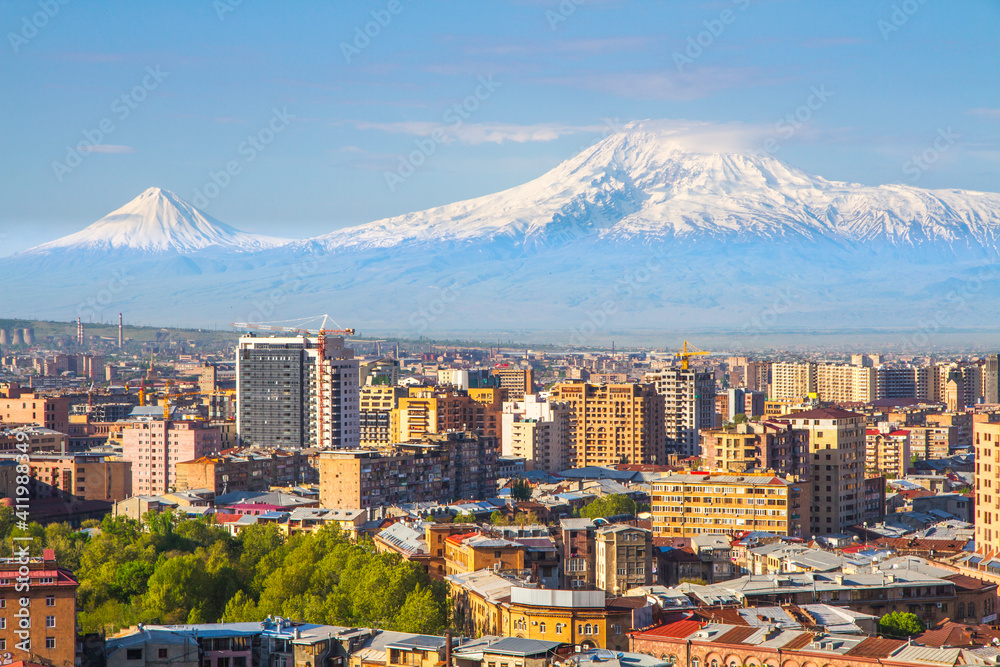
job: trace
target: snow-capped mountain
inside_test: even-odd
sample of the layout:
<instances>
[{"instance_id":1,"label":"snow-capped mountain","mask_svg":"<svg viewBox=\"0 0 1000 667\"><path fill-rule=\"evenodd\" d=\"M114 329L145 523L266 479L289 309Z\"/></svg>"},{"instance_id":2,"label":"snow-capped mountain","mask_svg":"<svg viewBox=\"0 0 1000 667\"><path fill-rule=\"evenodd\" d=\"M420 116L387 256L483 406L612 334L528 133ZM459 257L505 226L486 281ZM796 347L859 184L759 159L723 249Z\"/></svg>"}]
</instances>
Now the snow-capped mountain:
<instances>
[{"instance_id":1,"label":"snow-capped mountain","mask_svg":"<svg viewBox=\"0 0 1000 667\"><path fill-rule=\"evenodd\" d=\"M832 181L802 172L768 155L698 149L691 140L649 123L637 123L605 139L535 179L502 192L348 228L307 240L289 242L242 233L202 214L172 194L154 189L81 232L0 261L8 316L96 320L118 316L160 323L200 326L235 321L285 320L328 311L347 327L403 335L474 335L486 331L504 331L551 342L579 345L644 336L654 342L666 331L727 330L749 345L782 330L802 328L932 330L940 337L947 328L994 328L1000 294L1000 194L922 189L900 185L869 186Z\"/></svg>"},{"instance_id":2,"label":"snow-capped mountain","mask_svg":"<svg viewBox=\"0 0 1000 667\"><path fill-rule=\"evenodd\" d=\"M720 241L751 241L757 239L827 240L849 244L888 244L910 246L932 243L985 246L996 251L1000 244L1000 194L953 190L935 191L900 185L870 186L831 181L792 168L769 155L697 152L683 146L673 133L662 133L636 122L534 180L503 192L340 230L313 240L329 249L382 248L415 243L428 244L507 239L530 245L594 234L607 241L655 241L710 238Z\"/></svg>"},{"instance_id":3,"label":"snow-capped mountain","mask_svg":"<svg viewBox=\"0 0 1000 667\"><path fill-rule=\"evenodd\" d=\"M239 252L254 252L286 244L287 240L243 232L206 215L172 192L155 187L151 187L123 206L78 232L24 251L21 255L38 255L73 252L136 251L144 253L168 253L189 254L211 249Z\"/></svg>"}]
</instances>

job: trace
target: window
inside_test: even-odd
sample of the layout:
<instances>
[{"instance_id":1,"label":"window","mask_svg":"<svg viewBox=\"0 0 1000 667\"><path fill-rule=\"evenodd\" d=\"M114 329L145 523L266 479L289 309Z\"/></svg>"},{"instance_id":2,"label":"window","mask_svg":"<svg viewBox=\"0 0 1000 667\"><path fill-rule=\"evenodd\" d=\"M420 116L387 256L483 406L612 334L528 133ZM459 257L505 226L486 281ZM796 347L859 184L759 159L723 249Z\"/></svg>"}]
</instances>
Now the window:
<instances>
[{"instance_id":1,"label":"window","mask_svg":"<svg viewBox=\"0 0 1000 667\"><path fill-rule=\"evenodd\" d=\"M233 658L233 667L246 667L246 656L238 656Z\"/></svg>"},{"instance_id":2,"label":"window","mask_svg":"<svg viewBox=\"0 0 1000 667\"><path fill-rule=\"evenodd\" d=\"M6 650L7 646L6 645L6 639L0 639L0 650Z\"/></svg>"},{"instance_id":3,"label":"window","mask_svg":"<svg viewBox=\"0 0 1000 667\"><path fill-rule=\"evenodd\" d=\"M619 635L622 634L621 631L621 626L619 625L612 625L612 631L615 635Z\"/></svg>"},{"instance_id":4,"label":"window","mask_svg":"<svg viewBox=\"0 0 1000 667\"><path fill-rule=\"evenodd\" d=\"M564 626L565 625L561 623L557 623L555 627L556 631L556 634L562 634Z\"/></svg>"},{"instance_id":5,"label":"window","mask_svg":"<svg viewBox=\"0 0 1000 667\"><path fill-rule=\"evenodd\" d=\"M221 657L217 659L217 667L230 667L230 657Z\"/></svg>"},{"instance_id":6,"label":"window","mask_svg":"<svg viewBox=\"0 0 1000 667\"><path fill-rule=\"evenodd\" d=\"M143 660L143 651L140 647L140 649L127 649L126 654L126 659L131 661L132 660Z\"/></svg>"},{"instance_id":7,"label":"window","mask_svg":"<svg viewBox=\"0 0 1000 667\"><path fill-rule=\"evenodd\" d=\"M166 659L168 656L168 649L164 648L160 648L159 650L158 648L158 658L162 659Z\"/></svg>"},{"instance_id":8,"label":"window","mask_svg":"<svg viewBox=\"0 0 1000 667\"><path fill-rule=\"evenodd\" d=\"M587 623L584 627L585 627L584 634L589 635L593 634L591 624Z\"/></svg>"},{"instance_id":9,"label":"window","mask_svg":"<svg viewBox=\"0 0 1000 667\"><path fill-rule=\"evenodd\" d=\"M45 644L45 649L54 649L56 645L55 637L46 637Z\"/></svg>"},{"instance_id":10,"label":"window","mask_svg":"<svg viewBox=\"0 0 1000 667\"><path fill-rule=\"evenodd\" d=\"M0 598L0 609L6 608L6 599L4 598Z\"/></svg>"},{"instance_id":11,"label":"window","mask_svg":"<svg viewBox=\"0 0 1000 667\"><path fill-rule=\"evenodd\" d=\"M7 625L6 620L8 619L4 618L0 618L0 629L6 629Z\"/></svg>"},{"instance_id":12,"label":"window","mask_svg":"<svg viewBox=\"0 0 1000 667\"><path fill-rule=\"evenodd\" d=\"M48 615L45 619L45 628L56 628L56 617L53 615Z\"/></svg>"},{"instance_id":13,"label":"window","mask_svg":"<svg viewBox=\"0 0 1000 667\"><path fill-rule=\"evenodd\" d=\"M51 607L55 606L55 597L50 595L51 596L46 596L45 603L46 606ZM0 609L4 606L1 602L0 605Z\"/></svg>"}]
</instances>

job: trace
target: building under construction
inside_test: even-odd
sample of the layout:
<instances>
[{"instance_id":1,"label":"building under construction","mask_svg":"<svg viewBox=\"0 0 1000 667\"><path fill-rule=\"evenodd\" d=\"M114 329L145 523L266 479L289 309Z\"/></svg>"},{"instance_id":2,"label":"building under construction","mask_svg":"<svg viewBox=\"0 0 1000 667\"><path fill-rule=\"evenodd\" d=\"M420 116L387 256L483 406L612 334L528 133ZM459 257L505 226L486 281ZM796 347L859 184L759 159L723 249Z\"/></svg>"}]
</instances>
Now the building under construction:
<instances>
[{"instance_id":1,"label":"building under construction","mask_svg":"<svg viewBox=\"0 0 1000 667\"><path fill-rule=\"evenodd\" d=\"M359 363L351 349L344 347L344 337L327 335L261 335L248 334L240 338L237 354L237 428L243 444L264 447L294 449L317 447L324 449L351 449L359 447Z\"/></svg>"}]
</instances>

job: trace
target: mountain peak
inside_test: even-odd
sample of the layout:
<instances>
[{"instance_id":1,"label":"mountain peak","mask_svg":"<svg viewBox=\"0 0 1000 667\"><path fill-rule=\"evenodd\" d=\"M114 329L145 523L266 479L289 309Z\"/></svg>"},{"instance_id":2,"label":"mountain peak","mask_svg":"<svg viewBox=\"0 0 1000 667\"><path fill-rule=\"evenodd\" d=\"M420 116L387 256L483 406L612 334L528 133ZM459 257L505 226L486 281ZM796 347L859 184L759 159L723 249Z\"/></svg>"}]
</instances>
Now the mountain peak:
<instances>
[{"instance_id":1,"label":"mountain peak","mask_svg":"<svg viewBox=\"0 0 1000 667\"><path fill-rule=\"evenodd\" d=\"M45 254L68 250L105 251L136 251L146 253L171 253L188 254L208 249L221 249L235 251L257 251L286 244L287 240L247 233L227 225L204 213L171 191L156 187L150 187L123 206L78 232L27 250L22 254Z\"/></svg>"}]
</instances>

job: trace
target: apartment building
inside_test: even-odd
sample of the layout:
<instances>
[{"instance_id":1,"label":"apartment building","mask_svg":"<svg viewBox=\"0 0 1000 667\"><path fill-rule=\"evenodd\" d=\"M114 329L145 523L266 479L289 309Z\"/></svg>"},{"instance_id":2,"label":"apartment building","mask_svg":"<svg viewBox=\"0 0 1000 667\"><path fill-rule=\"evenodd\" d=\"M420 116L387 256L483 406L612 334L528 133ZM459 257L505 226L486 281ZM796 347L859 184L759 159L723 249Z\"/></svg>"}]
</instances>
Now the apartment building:
<instances>
[{"instance_id":1,"label":"apartment building","mask_svg":"<svg viewBox=\"0 0 1000 667\"><path fill-rule=\"evenodd\" d=\"M975 470L975 543L977 552L992 555L1000 554L1000 423L976 422L974 426Z\"/></svg>"},{"instance_id":2,"label":"apartment building","mask_svg":"<svg viewBox=\"0 0 1000 667\"><path fill-rule=\"evenodd\" d=\"M545 400L534 394L527 394L520 400L504 402L501 417L501 454L525 459L527 470L542 470L549 473L557 473L570 467L573 457L573 443L570 437L570 425L571 411L569 405Z\"/></svg>"},{"instance_id":3,"label":"apartment building","mask_svg":"<svg viewBox=\"0 0 1000 667\"><path fill-rule=\"evenodd\" d=\"M655 537L685 537L713 533L731 534L738 531L762 531L797 537L806 536L809 524L809 484L781 478L771 473L728 474L724 473L667 474L652 484L652 532Z\"/></svg>"},{"instance_id":4,"label":"apartment building","mask_svg":"<svg viewBox=\"0 0 1000 667\"><path fill-rule=\"evenodd\" d=\"M324 336L322 341L316 336L258 336L249 334L240 338L236 362L237 428L244 443L255 446L294 449L317 447L324 449L352 449L359 446L359 366L352 349L346 348L342 337Z\"/></svg>"},{"instance_id":5,"label":"apartment building","mask_svg":"<svg viewBox=\"0 0 1000 667\"><path fill-rule=\"evenodd\" d=\"M405 442L420 438L427 434L448 432L454 430L470 430L491 438L500 438L500 416L504 392L497 388L471 388L467 391L446 387L412 387L407 396L398 399L396 422L398 426L397 442Z\"/></svg>"},{"instance_id":6,"label":"apartment building","mask_svg":"<svg viewBox=\"0 0 1000 667\"><path fill-rule=\"evenodd\" d=\"M801 400L816 393L817 375L817 364L812 362L776 362L771 364L771 382L767 397L771 400Z\"/></svg>"},{"instance_id":7,"label":"apartment building","mask_svg":"<svg viewBox=\"0 0 1000 667\"><path fill-rule=\"evenodd\" d=\"M41 396L32 390L22 389L18 383L5 383L0 386L0 421L12 424L34 424L63 433L69 433L69 419L70 399L66 397Z\"/></svg>"},{"instance_id":8,"label":"apartment building","mask_svg":"<svg viewBox=\"0 0 1000 667\"><path fill-rule=\"evenodd\" d=\"M569 518L560 520L562 552L562 571L563 581L561 587L565 589L593 589L595 584L596 526L592 520L587 518Z\"/></svg>"},{"instance_id":9,"label":"apartment building","mask_svg":"<svg viewBox=\"0 0 1000 667\"><path fill-rule=\"evenodd\" d=\"M809 535L821 535L845 532L848 527L861 523L863 512L863 486L866 449L866 421L863 415L836 408L820 408L788 415L781 419L795 428L809 431L809 445L812 469L810 473L811 489L809 494L811 501Z\"/></svg>"},{"instance_id":10,"label":"apartment building","mask_svg":"<svg viewBox=\"0 0 1000 667\"><path fill-rule=\"evenodd\" d=\"M315 481L317 476L306 455L298 451L254 449L245 449L204 456L188 461L181 461L176 464L176 490L210 489L217 495L237 491L267 491L272 486L290 486Z\"/></svg>"},{"instance_id":11,"label":"apartment building","mask_svg":"<svg viewBox=\"0 0 1000 667\"><path fill-rule=\"evenodd\" d=\"M361 387L359 393L359 445L364 448L375 447L384 447L399 441L398 408L399 400L407 396L407 388L389 385L375 384Z\"/></svg>"},{"instance_id":12,"label":"apartment building","mask_svg":"<svg viewBox=\"0 0 1000 667\"><path fill-rule=\"evenodd\" d=\"M2 604L4 623L0 624L0 650L27 663L37 663L59 667L70 667L76 664L76 591L80 584L71 571L59 566L53 549L44 549L41 557L29 557L26 564L15 558L0 558L0 600ZM25 629L18 621L17 613L21 610L30 611L30 621L27 626L28 638L26 647L18 632ZM27 587L19 582L27 580Z\"/></svg>"},{"instance_id":13,"label":"apartment building","mask_svg":"<svg viewBox=\"0 0 1000 667\"><path fill-rule=\"evenodd\" d=\"M620 384L598 385L586 383L558 383L551 389L549 400L568 404L571 411L570 430L573 451L572 462L575 467L629 463L653 464L666 462L663 399L650 384Z\"/></svg>"},{"instance_id":14,"label":"apartment building","mask_svg":"<svg viewBox=\"0 0 1000 667\"><path fill-rule=\"evenodd\" d=\"M715 381L713 373L681 368L669 368L663 370L646 373L643 378L644 382L651 384L664 400L664 425L668 451L675 452L683 457L698 455L699 430L715 427Z\"/></svg>"},{"instance_id":15,"label":"apartment building","mask_svg":"<svg viewBox=\"0 0 1000 667\"><path fill-rule=\"evenodd\" d=\"M459 500L481 500L496 493L497 443L495 439L469 432L452 432L443 434L428 434L421 440L397 444L388 450L342 450L321 452L319 457L320 501L322 507L343 509L366 508L427 501L444 502Z\"/></svg>"},{"instance_id":16,"label":"apartment building","mask_svg":"<svg viewBox=\"0 0 1000 667\"><path fill-rule=\"evenodd\" d=\"M216 453L222 449L222 439L220 429L202 421L149 419L129 423L122 428L123 460L131 462L132 478L132 491L137 495L161 495L176 488L176 467L179 462L188 461Z\"/></svg>"},{"instance_id":17,"label":"apartment building","mask_svg":"<svg viewBox=\"0 0 1000 667\"><path fill-rule=\"evenodd\" d=\"M28 485L17 483L17 462L15 454L0 454L0 497L12 498L17 497L17 487L27 486L30 499L60 498L68 501L77 500L97 500L117 502L132 496L132 463L111 455L78 453L74 454L32 454L29 461Z\"/></svg>"},{"instance_id":18,"label":"apartment building","mask_svg":"<svg viewBox=\"0 0 1000 667\"><path fill-rule=\"evenodd\" d=\"M595 532L595 587L613 595L619 595L637 586L645 586L654 583L653 569L652 540L652 531L627 525L619 524L597 528Z\"/></svg>"},{"instance_id":19,"label":"apartment building","mask_svg":"<svg viewBox=\"0 0 1000 667\"><path fill-rule=\"evenodd\" d=\"M506 390L508 400L515 401L519 401L524 399L526 395L534 393L534 384L533 371L530 367L525 369L521 368L500 367L493 369L492 374L498 379L499 387Z\"/></svg>"},{"instance_id":20,"label":"apartment building","mask_svg":"<svg viewBox=\"0 0 1000 667\"><path fill-rule=\"evenodd\" d=\"M982 373L984 403L989 404L1000 404L1000 354L990 354L985 357Z\"/></svg>"},{"instance_id":21,"label":"apartment building","mask_svg":"<svg viewBox=\"0 0 1000 667\"><path fill-rule=\"evenodd\" d=\"M868 403L876 399L876 373L874 368L850 365L824 364L817 364L816 369L816 392L821 400L837 403L853 402Z\"/></svg>"},{"instance_id":22,"label":"apartment building","mask_svg":"<svg viewBox=\"0 0 1000 667\"><path fill-rule=\"evenodd\" d=\"M809 462L808 431L793 428L787 423L763 421L737 424L727 428L703 430L701 434L701 456L707 470L738 473L770 470L779 475L800 480L806 478L810 470Z\"/></svg>"},{"instance_id":23,"label":"apartment building","mask_svg":"<svg viewBox=\"0 0 1000 667\"><path fill-rule=\"evenodd\" d=\"M887 424L881 423L878 428L866 428L866 449L865 468L866 472L879 474L891 479L905 477L909 469L910 463L910 431L906 429L893 429Z\"/></svg>"},{"instance_id":24,"label":"apartment building","mask_svg":"<svg viewBox=\"0 0 1000 667\"><path fill-rule=\"evenodd\" d=\"M910 454L920 460L930 460L947 458L957 439L957 427L951 426L907 426L906 430L910 433Z\"/></svg>"}]
</instances>

